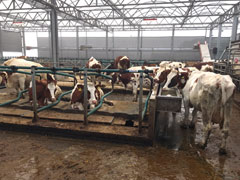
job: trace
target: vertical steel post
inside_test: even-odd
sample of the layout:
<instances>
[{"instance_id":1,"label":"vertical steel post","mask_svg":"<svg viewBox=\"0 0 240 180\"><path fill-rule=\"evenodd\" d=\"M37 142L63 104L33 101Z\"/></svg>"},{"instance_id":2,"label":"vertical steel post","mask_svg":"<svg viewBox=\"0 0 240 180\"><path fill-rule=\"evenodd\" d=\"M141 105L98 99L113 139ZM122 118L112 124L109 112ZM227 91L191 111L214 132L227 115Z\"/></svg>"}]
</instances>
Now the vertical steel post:
<instances>
[{"instance_id":1,"label":"vertical steel post","mask_svg":"<svg viewBox=\"0 0 240 180\"><path fill-rule=\"evenodd\" d=\"M87 32L86 30L86 34L85 43L86 47L87 47L88 43L88 39L87 35L88 37ZM86 59L88 59L88 48L86 48L85 47L85 51ZM84 63L83 62L83 64L84 64Z\"/></svg>"},{"instance_id":2,"label":"vertical steel post","mask_svg":"<svg viewBox=\"0 0 240 180\"><path fill-rule=\"evenodd\" d=\"M143 72L141 72L140 75L140 83L139 98L139 124L138 129L139 127L139 133L143 132L142 131L142 113L143 109L142 105L143 93Z\"/></svg>"},{"instance_id":3,"label":"vertical steel post","mask_svg":"<svg viewBox=\"0 0 240 180\"><path fill-rule=\"evenodd\" d=\"M2 30L0 25L0 58L3 58L3 52L2 39Z\"/></svg>"},{"instance_id":4,"label":"vertical steel post","mask_svg":"<svg viewBox=\"0 0 240 180\"><path fill-rule=\"evenodd\" d=\"M79 28L77 25L76 30L76 45L77 57L78 61L80 59L79 46Z\"/></svg>"},{"instance_id":5,"label":"vertical steel post","mask_svg":"<svg viewBox=\"0 0 240 180\"><path fill-rule=\"evenodd\" d=\"M87 69L84 69L84 125L88 125L87 115L88 101L87 103L88 100L88 96L87 98L88 94L87 81Z\"/></svg>"},{"instance_id":6,"label":"vertical steel post","mask_svg":"<svg viewBox=\"0 0 240 180\"><path fill-rule=\"evenodd\" d=\"M138 26L138 30L137 43L137 59L140 60L140 26Z\"/></svg>"},{"instance_id":7,"label":"vertical steel post","mask_svg":"<svg viewBox=\"0 0 240 180\"><path fill-rule=\"evenodd\" d=\"M221 41L222 27L222 18L221 16L218 28L218 32L217 45L217 54L216 58L218 59L220 57L220 53Z\"/></svg>"},{"instance_id":8,"label":"vertical steel post","mask_svg":"<svg viewBox=\"0 0 240 180\"><path fill-rule=\"evenodd\" d=\"M25 38L25 32L23 27L21 32L22 44L22 52L23 56L26 56L26 51Z\"/></svg>"},{"instance_id":9,"label":"vertical steel post","mask_svg":"<svg viewBox=\"0 0 240 180\"><path fill-rule=\"evenodd\" d=\"M112 29L112 59L115 59L115 42L113 41L115 41L114 37L115 39L114 34L114 29Z\"/></svg>"},{"instance_id":10,"label":"vertical steel post","mask_svg":"<svg viewBox=\"0 0 240 180\"><path fill-rule=\"evenodd\" d=\"M109 59L108 50L109 46L108 48L108 27L107 25L106 36L106 59Z\"/></svg>"},{"instance_id":11,"label":"vertical steel post","mask_svg":"<svg viewBox=\"0 0 240 180\"><path fill-rule=\"evenodd\" d=\"M33 114L34 112L33 116L34 114L32 121L32 122L36 122L38 120L37 111L37 101L36 88L35 73L35 68L37 67L33 66L31 67L32 77L32 88L33 104Z\"/></svg>"},{"instance_id":12,"label":"vertical steel post","mask_svg":"<svg viewBox=\"0 0 240 180\"><path fill-rule=\"evenodd\" d=\"M208 42L209 50L211 50L212 38L212 33L213 29L211 25L209 32L209 41Z\"/></svg>"},{"instance_id":13,"label":"vertical steel post","mask_svg":"<svg viewBox=\"0 0 240 180\"><path fill-rule=\"evenodd\" d=\"M54 67L58 67L59 65L59 56L58 58L59 54L58 39L58 33L57 12L55 8L52 8L51 11L50 15L51 27L50 25L51 29L51 40L52 56L54 64ZM56 5L56 0L51 0L52 4Z\"/></svg>"},{"instance_id":14,"label":"vertical steel post","mask_svg":"<svg viewBox=\"0 0 240 180\"><path fill-rule=\"evenodd\" d=\"M174 60L174 53L173 48L174 50L174 43L175 29L175 25L173 25L172 30L171 43L171 59Z\"/></svg>"},{"instance_id":15,"label":"vertical steel post","mask_svg":"<svg viewBox=\"0 0 240 180\"><path fill-rule=\"evenodd\" d=\"M231 40L233 41L237 40L237 36L238 24L238 15L234 15L233 20L232 29ZM237 5L234 9L234 13L237 14L238 13L238 9Z\"/></svg>"}]
</instances>

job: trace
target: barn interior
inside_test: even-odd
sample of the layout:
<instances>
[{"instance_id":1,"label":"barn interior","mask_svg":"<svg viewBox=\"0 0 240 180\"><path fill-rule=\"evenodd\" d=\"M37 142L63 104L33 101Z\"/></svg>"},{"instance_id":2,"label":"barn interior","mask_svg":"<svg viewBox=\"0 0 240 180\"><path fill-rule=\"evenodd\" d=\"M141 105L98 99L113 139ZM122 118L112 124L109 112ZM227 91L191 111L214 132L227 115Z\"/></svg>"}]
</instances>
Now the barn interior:
<instances>
[{"instance_id":1,"label":"barn interior","mask_svg":"<svg viewBox=\"0 0 240 180\"><path fill-rule=\"evenodd\" d=\"M238 179L240 175L239 165L240 159L239 119L240 107L239 93L240 87L240 28L239 24L240 4L239 0L226 1L222 0L120 0L96 0L92 1L74 0L35 0L2 0L0 4L0 65L10 59L20 57L26 60L44 65L42 69L34 69L28 68L29 72L28 76L34 79L42 72L53 74L57 80L57 85L62 89L62 93L56 102L42 107L37 106L37 97L33 98L33 105L29 101L27 89L17 94L5 85L0 85L0 138L2 142L0 146L0 158L1 162L0 179L62 179L162 179ZM133 73L128 70L113 70L109 68L118 56L127 56L130 60L130 67L158 67L161 62L167 61L191 64L202 62L213 62L214 73L230 76L236 87L233 101L226 156L219 156L218 149L221 143L221 131L214 125L207 148L203 150L197 146L203 136L202 130L203 126L201 113L198 114L195 130L189 129L185 130L180 127L184 114L181 94L176 90L165 92L159 84L155 90L153 78L149 75L155 71L138 70L133 72L148 78L152 82L148 88L144 87L144 78L138 78L139 86L137 90L137 102L134 102L133 90L119 84L111 85L112 76L106 73ZM101 99L98 106L92 110L88 109L87 103L83 103L84 110L72 109L70 102L73 89L77 83L85 85L91 83L89 77L92 75L100 76L101 87L105 95ZM101 70L87 70L86 64L92 56L102 64ZM18 66L11 66L7 67L1 65L0 72L20 73L25 70ZM35 83L33 92L37 90ZM112 105L103 101L111 101ZM99 160L99 168L95 163ZM8 167L14 167L10 172ZM23 138L25 143L18 139ZM14 144L18 150L14 150ZM17 158L12 159L11 155ZM46 157L50 159L48 163Z\"/></svg>"}]
</instances>

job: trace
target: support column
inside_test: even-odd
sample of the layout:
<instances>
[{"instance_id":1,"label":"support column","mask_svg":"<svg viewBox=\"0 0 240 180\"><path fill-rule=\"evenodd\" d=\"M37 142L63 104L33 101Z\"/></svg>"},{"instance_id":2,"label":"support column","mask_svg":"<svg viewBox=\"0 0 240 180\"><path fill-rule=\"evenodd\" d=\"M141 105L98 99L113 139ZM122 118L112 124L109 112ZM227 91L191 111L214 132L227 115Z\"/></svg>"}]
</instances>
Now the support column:
<instances>
[{"instance_id":1,"label":"support column","mask_svg":"<svg viewBox=\"0 0 240 180\"><path fill-rule=\"evenodd\" d=\"M115 49L115 42L114 39L115 41L114 37L115 39L114 34L114 29L112 29L112 59L115 59L115 52L114 47Z\"/></svg>"},{"instance_id":2,"label":"support column","mask_svg":"<svg viewBox=\"0 0 240 180\"><path fill-rule=\"evenodd\" d=\"M173 51L174 47L174 43L175 29L175 25L173 25L172 30L171 44L171 56L172 60L174 60L174 56Z\"/></svg>"},{"instance_id":3,"label":"support column","mask_svg":"<svg viewBox=\"0 0 240 180\"><path fill-rule=\"evenodd\" d=\"M22 55L25 56L26 56L26 51L25 38L25 32L23 27L21 32L22 46Z\"/></svg>"},{"instance_id":4,"label":"support column","mask_svg":"<svg viewBox=\"0 0 240 180\"><path fill-rule=\"evenodd\" d=\"M52 55L54 66L54 67L58 67L59 65L59 60L58 62L59 58L58 55L59 55L58 38L58 30L57 17L57 13L55 9L53 9L55 8L51 9L50 17L51 21L51 41ZM51 0L52 2L52 4L56 4L56 1L55 0Z\"/></svg>"},{"instance_id":5,"label":"support column","mask_svg":"<svg viewBox=\"0 0 240 180\"><path fill-rule=\"evenodd\" d=\"M237 40L237 36L238 24L238 15L234 15L233 20L232 28L231 41L233 41ZM234 14L237 13L238 13L238 9L236 6L234 9Z\"/></svg>"},{"instance_id":6,"label":"support column","mask_svg":"<svg viewBox=\"0 0 240 180\"><path fill-rule=\"evenodd\" d=\"M48 41L49 39L48 44L49 58L50 60L52 57L52 52L51 48L52 50L51 43L51 28L49 28L48 31L48 39L49 37Z\"/></svg>"},{"instance_id":7,"label":"support column","mask_svg":"<svg viewBox=\"0 0 240 180\"><path fill-rule=\"evenodd\" d=\"M216 58L217 60L220 56L220 49L221 41L222 27L222 22L221 24L222 20L221 19L223 18L220 18L220 22L218 27L218 31L217 46L217 54Z\"/></svg>"},{"instance_id":8,"label":"support column","mask_svg":"<svg viewBox=\"0 0 240 180\"><path fill-rule=\"evenodd\" d=\"M86 48L85 49L85 56L87 60L88 58L88 48ZM86 47L87 47L88 43L87 30L86 32L86 36L85 43Z\"/></svg>"},{"instance_id":9,"label":"support column","mask_svg":"<svg viewBox=\"0 0 240 180\"><path fill-rule=\"evenodd\" d=\"M140 60L140 37L141 39L140 34L140 26L138 26L138 31L137 44L137 59Z\"/></svg>"},{"instance_id":10,"label":"support column","mask_svg":"<svg viewBox=\"0 0 240 180\"><path fill-rule=\"evenodd\" d=\"M209 50L211 50L212 38L212 31L213 29L211 25L209 33L209 38L208 42Z\"/></svg>"},{"instance_id":11,"label":"support column","mask_svg":"<svg viewBox=\"0 0 240 180\"><path fill-rule=\"evenodd\" d=\"M2 29L0 25L0 58L3 58L3 54L2 41Z\"/></svg>"},{"instance_id":12,"label":"support column","mask_svg":"<svg viewBox=\"0 0 240 180\"><path fill-rule=\"evenodd\" d=\"M79 46L79 28L77 25L76 30L76 45L77 57L78 61L80 59Z\"/></svg>"},{"instance_id":13,"label":"support column","mask_svg":"<svg viewBox=\"0 0 240 180\"><path fill-rule=\"evenodd\" d=\"M108 27L107 25L106 36L106 59L109 59L108 52Z\"/></svg>"}]
</instances>

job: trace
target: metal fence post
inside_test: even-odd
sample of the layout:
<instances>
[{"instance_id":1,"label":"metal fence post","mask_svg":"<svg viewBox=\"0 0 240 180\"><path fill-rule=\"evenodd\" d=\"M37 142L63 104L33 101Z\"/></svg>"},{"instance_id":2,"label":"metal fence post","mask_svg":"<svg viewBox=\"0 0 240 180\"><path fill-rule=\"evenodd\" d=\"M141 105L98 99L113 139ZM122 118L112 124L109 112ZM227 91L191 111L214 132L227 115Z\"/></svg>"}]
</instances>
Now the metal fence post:
<instances>
[{"instance_id":1,"label":"metal fence post","mask_svg":"<svg viewBox=\"0 0 240 180\"><path fill-rule=\"evenodd\" d=\"M84 125L88 125L87 114L88 102L87 104L88 97L86 96L88 96L87 81L87 69L84 69Z\"/></svg>"},{"instance_id":2,"label":"metal fence post","mask_svg":"<svg viewBox=\"0 0 240 180\"><path fill-rule=\"evenodd\" d=\"M32 122L36 122L38 120L37 111L37 101L36 88L35 73L35 71L36 67L34 66L31 67L32 77L32 88L33 104L33 111L34 115L32 121Z\"/></svg>"},{"instance_id":3,"label":"metal fence post","mask_svg":"<svg viewBox=\"0 0 240 180\"><path fill-rule=\"evenodd\" d=\"M139 130L139 133L143 132L142 131L142 109L143 111L142 105L143 91L143 72L141 72L140 75L140 84L139 99L139 128L138 126Z\"/></svg>"}]
</instances>

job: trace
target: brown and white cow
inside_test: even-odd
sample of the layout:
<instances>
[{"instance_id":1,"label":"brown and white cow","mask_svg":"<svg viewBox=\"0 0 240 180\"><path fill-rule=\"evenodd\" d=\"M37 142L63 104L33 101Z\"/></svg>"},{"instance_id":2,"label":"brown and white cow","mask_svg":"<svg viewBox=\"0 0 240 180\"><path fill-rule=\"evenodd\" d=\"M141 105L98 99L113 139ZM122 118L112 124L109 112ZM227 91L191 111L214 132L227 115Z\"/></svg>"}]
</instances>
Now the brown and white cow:
<instances>
[{"instance_id":1,"label":"brown and white cow","mask_svg":"<svg viewBox=\"0 0 240 180\"><path fill-rule=\"evenodd\" d=\"M62 92L60 88L57 84L57 82L54 78L53 76L48 74L47 77L47 79L37 80L36 81L36 92L38 104L39 106L43 106L49 104L53 102L55 102L58 97ZM32 104L33 97L32 90L32 82L30 82L29 91L29 100Z\"/></svg>"},{"instance_id":2,"label":"brown and white cow","mask_svg":"<svg viewBox=\"0 0 240 180\"><path fill-rule=\"evenodd\" d=\"M83 105L84 101L84 85L77 83L73 89L71 94L70 99L72 109L77 109L82 110L84 109ZM87 95L88 101L88 105L90 105L90 109L91 109L95 108L96 104L97 106L101 98L104 94L104 93L100 87L101 86L95 86L93 83L89 82L87 86L88 92L88 97Z\"/></svg>"},{"instance_id":3,"label":"brown and white cow","mask_svg":"<svg viewBox=\"0 0 240 180\"><path fill-rule=\"evenodd\" d=\"M101 62L100 62L93 57L91 57L86 64L86 68L95 69L101 69L102 67L102 66Z\"/></svg>"},{"instance_id":4,"label":"brown and white cow","mask_svg":"<svg viewBox=\"0 0 240 180\"><path fill-rule=\"evenodd\" d=\"M207 143L211 130L212 123L218 123L222 132L222 139L221 146L219 150L220 153L225 154L226 152L226 142L228 135L232 103L234 92L236 88L229 75L222 75L209 72L194 71L190 76L189 73L181 73L178 71L171 71L170 83L168 84L168 88L176 86L182 91L185 110L185 113L183 123L184 127L190 126L194 127L197 117L197 111L202 111L202 119L204 127L204 136L200 145L204 148L207 146ZM195 108L192 113L192 121L193 122L189 123L189 108L191 107Z\"/></svg>"},{"instance_id":5,"label":"brown and white cow","mask_svg":"<svg viewBox=\"0 0 240 180\"><path fill-rule=\"evenodd\" d=\"M186 67L195 67L199 70L203 69L202 68L202 66L209 65L209 67L213 67L213 62L197 62L193 63L190 65L187 64Z\"/></svg>"},{"instance_id":6,"label":"brown and white cow","mask_svg":"<svg viewBox=\"0 0 240 180\"><path fill-rule=\"evenodd\" d=\"M100 62L93 57L91 57L86 64L86 68L94 69L98 69L98 70L102 68L102 66L101 62ZM95 84L96 84L96 79L98 79L99 84L100 85L101 85L101 81L99 79L100 78L98 78L94 75L89 76L91 77L91 81Z\"/></svg>"},{"instance_id":7,"label":"brown and white cow","mask_svg":"<svg viewBox=\"0 0 240 180\"><path fill-rule=\"evenodd\" d=\"M137 91L140 84L140 73L137 73L135 72L139 70L145 70L145 69L149 70L153 70L153 72L155 72L155 70L159 67L137 66L136 67L132 67L127 70L134 72L136 73L133 73L124 73L122 74L118 73L114 73L112 77L113 77L112 83L115 84L113 83L121 82L124 86L126 90L128 88L132 90L134 96L133 101L137 101ZM144 72L143 77L143 87L148 88L150 88L151 84L151 80L148 78L147 77L147 76ZM150 73L149 72L149 76L154 77L154 73Z\"/></svg>"},{"instance_id":8,"label":"brown and white cow","mask_svg":"<svg viewBox=\"0 0 240 180\"><path fill-rule=\"evenodd\" d=\"M130 61L128 57L126 56L119 56L115 59L114 64L114 68L117 69L122 69L126 70L126 69L130 68Z\"/></svg>"}]
</instances>

